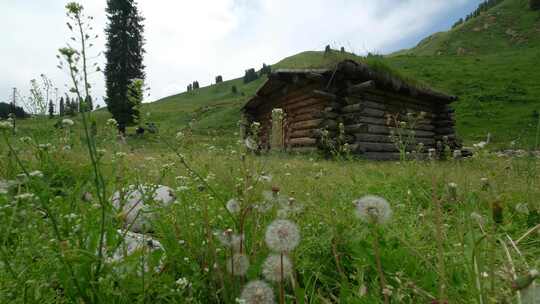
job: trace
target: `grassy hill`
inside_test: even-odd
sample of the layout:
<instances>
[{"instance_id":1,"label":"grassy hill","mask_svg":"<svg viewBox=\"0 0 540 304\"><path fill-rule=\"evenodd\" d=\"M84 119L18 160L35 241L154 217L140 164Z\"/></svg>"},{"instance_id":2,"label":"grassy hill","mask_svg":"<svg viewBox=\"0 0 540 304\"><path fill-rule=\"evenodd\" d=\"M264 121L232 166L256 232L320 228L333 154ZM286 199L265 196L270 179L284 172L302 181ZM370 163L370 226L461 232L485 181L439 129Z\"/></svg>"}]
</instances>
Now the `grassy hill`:
<instances>
[{"instance_id":1,"label":"grassy hill","mask_svg":"<svg viewBox=\"0 0 540 304\"><path fill-rule=\"evenodd\" d=\"M494 142L503 143L514 141L523 146L529 146L535 142L537 125L540 109L540 71L536 65L540 60L540 12L528 10L528 0L507 0L447 32L437 33L423 40L414 48L397 52L384 57L367 58L333 51L330 55L314 51L304 52L284 59L273 65L273 69L284 68L309 68L328 67L343 59L362 60L379 67L395 70L402 77L416 79L436 88L459 96L460 100L455 105L458 122L458 133L467 142L483 139L487 133L492 133ZM152 119L166 126L186 125L191 120L198 131L234 131L239 117L239 109L264 81L265 77L245 85L239 78L193 91L172 96L144 106L144 111L151 113ZM238 89L238 94L233 94L230 89L234 84Z\"/></svg>"}]
</instances>

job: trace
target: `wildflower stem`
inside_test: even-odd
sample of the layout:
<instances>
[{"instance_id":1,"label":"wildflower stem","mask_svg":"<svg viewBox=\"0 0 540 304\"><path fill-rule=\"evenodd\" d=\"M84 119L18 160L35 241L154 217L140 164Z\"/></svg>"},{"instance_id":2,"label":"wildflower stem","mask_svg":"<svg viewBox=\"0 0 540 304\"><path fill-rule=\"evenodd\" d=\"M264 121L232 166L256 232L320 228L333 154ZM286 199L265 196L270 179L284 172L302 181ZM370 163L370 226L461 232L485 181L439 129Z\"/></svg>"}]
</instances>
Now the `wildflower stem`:
<instances>
[{"instance_id":1,"label":"wildflower stem","mask_svg":"<svg viewBox=\"0 0 540 304\"><path fill-rule=\"evenodd\" d=\"M438 266L438 271L440 276L439 289L439 301L444 302L446 298L446 284L445 265L444 256L443 237L444 239L442 212L441 199L437 198L436 191L436 179L437 178L433 177L432 182L432 201L434 205L435 209L435 214L436 236L437 244Z\"/></svg>"},{"instance_id":2,"label":"wildflower stem","mask_svg":"<svg viewBox=\"0 0 540 304\"><path fill-rule=\"evenodd\" d=\"M284 290L284 275L283 256L283 252L281 252L280 257L280 304L284 304L285 303Z\"/></svg>"},{"instance_id":3,"label":"wildflower stem","mask_svg":"<svg viewBox=\"0 0 540 304\"><path fill-rule=\"evenodd\" d=\"M57 241L58 257L61 262L66 265L67 268L70 275L70 278L76 289L80 297L83 301L83 303L92 303L88 297L82 290L81 286L76 278L74 270L70 262L63 257L62 251L61 244L60 246L61 238L60 230L56 219L50 211L47 204L40 199L39 200L41 206L47 215L50 219L52 228ZM6 135L4 138L9 150L13 155L18 165L20 166L27 178L31 178L27 170L15 151L9 141Z\"/></svg>"},{"instance_id":4,"label":"wildflower stem","mask_svg":"<svg viewBox=\"0 0 540 304\"><path fill-rule=\"evenodd\" d=\"M3 248L3 246L0 246L0 253L2 254L2 258L4 263L6 266L6 268L10 274L11 275L12 275L15 280L18 280L18 276L17 275L13 269L8 257Z\"/></svg>"},{"instance_id":5,"label":"wildflower stem","mask_svg":"<svg viewBox=\"0 0 540 304\"><path fill-rule=\"evenodd\" d=\"M379 277L381 288L381 293L383 294L384 302L385 304L389 304L389 299L388 295L385 291L386 287L386 282L384 274L382 269L382 265L380 252L379 243L379 234L377 228L374 228L375 235L373 239L374 254L375 254L377 272Z\"/></svg>"},{"instance_id":6,"label":"wildflower stem","mask_svg":"<svg viewBox=\"0 0 540 304\"><path fill-rule=\"evenodd\" d=\"M181 163L191 174L195 175L198 181L204 184L205 188L209 190L213 196L223 203L223 206L227 213L234 223L235 227L238 227L238 223L233 214L227 209L226 204L227 200L226 200L214 190L208 182L196 171L187 163L184 156L177 151L167 140L163 140L169 148L179 157Z\"/></svg>"},{"instance_id":7,"label":"wildflower stem","mask_svg":"<svg viewBox=\"0 0 540 304\"><path fill-rule=\"evenodd\" d=\"M95 278L97 279L101 270L103 255L103 247L104 243L106 206L105 199L105 184L98 165L97 154L95 143L90 134L85 114L87 112L83 111L82 118L88 151L92 164L94 172L94 179L96 190L101 206L100 233L98 249L98 257L95 272ZM84 69L86 98L83 99L79 88L75 73L75 68L71 59L68 60L70 73L77 97L81 100L87 100L88 96L88 84L86 76L86 68ZM83 36L82 27L80 16L78 13L75 17L77 21L82 36ZM82 39L83 57L85 57L85 40Z\"/></svg>"}]
</instances>

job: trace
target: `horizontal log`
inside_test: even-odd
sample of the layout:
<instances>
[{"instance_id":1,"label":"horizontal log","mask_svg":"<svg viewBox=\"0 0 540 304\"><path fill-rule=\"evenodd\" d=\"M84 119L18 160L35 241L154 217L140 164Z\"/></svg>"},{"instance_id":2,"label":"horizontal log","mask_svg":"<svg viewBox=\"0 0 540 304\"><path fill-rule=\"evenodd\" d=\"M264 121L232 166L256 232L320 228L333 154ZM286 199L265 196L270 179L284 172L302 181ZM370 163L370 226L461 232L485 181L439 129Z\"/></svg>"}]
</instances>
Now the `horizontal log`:
<instances>
[{"instance_id":1,"label":"horizontal log","mask_svg":"<svg viewBox=\"0 0 540 304\"><path fill-rule=\"evenodd\" d=\"M388 143L392 143L392 140L389 135L380 135L372 134L358 133L354 133L354 134L356 141L361 142L373 142ZM415 138L415 142L424 144L426 146L434 146L436 142L434 138L416 137Z\"/></svg>"},{"instance_id":2,"label":"horizontal log","mask_svg":"<svg viewBox=\"0 0 540 304\"><path fill-rule=\"evenodd\" d=\"M295 115L291 115L291 117L289 118L292 123L303 121L310 120L314 119L316 115L315 114L317 113L304 113L306 114Z\"/></svg>"},{"instance_id":3,"label":"horizontal log","mask_svg":"<svg viewBox=\"0 0 540 304\"><path fill-rule=\"evenodd\" d=\"M345 131L348 133L366 133L384 135L389 135L393 129L385 126L362 123L361 124L345 125ZM431 131L413 130L415 132L415 136L424 137L431 137L435 135L435 133Z\"/></svg>"},{"instance_id":4,"label":"horizontal log","mask_svg":"<svg viewBox=\"0 0 540 304\"><path fill-rule=\"evenodd\" d=\"M395 152L399 150L396 147L393 143L385 143L363 142L356 142L357 146L357 151L360 152Z\"/></svg>"},{"instance_id":5,"label":"horizontal log","mask_svg":"<svg viewBox=\"0 0 540 304\"><path fill-rule=\"evenodd\" d=\"M341 111L344 113L357 113L361 115L364 115L374 117L383 117L385 116L385 112L380 110L371 108L361 104L355 104L353 105L349 105L342 108Z\"/></svg>"},{"instance_id":6,"label":"horizontal log","mask_svg":"<svg viewBox=\"0 0 540 304\"><path fill-rule=\"evenodd\" d=\"M322 74L310 72L311 73L307 73L306 76L307 79L316 81L321 82L325 80L325 78Z\"/></svg>"},{"instance_id":7,"label":"horizontal log","mask_svg":"<svg viewBox=\"0 0 540 304\"><path fill-rule=\"evenodd\" d=\"M308 129L304 130L300 130L294 131L290 133L290 138L294 138L311 137L316 137L316 130L314 129Z\"/></svg>"},{"instance_id":8,"label":"horizontal log","mask_svg":"<svg viewBox=\"0 0 540 304\"><path fill-rule=\"evenodd\" d=\"M333 101L337 99L337 97L335 94L327 92L320 90L314 90L313 93L316 96L320 97Z\"/></svg>"},{"instance_id":9,"label":"horizontal log","mask_svg":"<svg viewBox=\"0 0 540 304\"><path fill-rule=\"evenodd\" d=\"M349 94L353 94L364 91L370 89L374 89L375 87L376 86L374 81L373 80L369 80L369 81L364 82L351 86L347 88L347 93Z\"/></svg>"},{"instance_id":10,"label":"horizontal log","mask_svg":"<svg viewBox=\"0 0 540 304\"><path fill-rule=\"evenodd\" d=\"M338 114L334 112L330 112L323 111L315 113L313 115L314 118L319 118L334 119L334 120L339 117L339 114Z\"/></svg>"},{"instance_id":11,"label":"horizontal log","mask_svg":"<svg viewBox=\"0 0 540 304\"><path fill-rule=\"evenodd\" d=\"M316 105L324 105L324 101L320 99L316 98L310 98L297 102L288 104L283 107L284 109L285 107L286 112L291 112L301 108L307 108Z\"/></svg>"},{"instance_id":12,"label":"horizontal log","mask_svg":"<svg viewBox=\"0 0 540 304\"><path fill-rule=\"evenodd\" d=\"M303 137L301 138L293 138L288 141L288 145L295 147L296 146L313 146L315 145L317 141L315 138L307 137Z\"/></svg>"},{"instance_id":13,"label":"horizontal log","mask_svg":"<svg viewBox=\"0 0 540 304\"><path fill-rule=\"evenodd\" d=\"M366 97L359 98L361 97L350 96L347 99L348 104L362 104L371 108L382 110L391 114L402 114L402 116L406 116L407 113L413 113L417 115L421 112L425 113L425 118L430 119L434 118L436 116L434 111L432 108L425 106L416 106L406 103L392 103L391 101L387 100L383 102L381 101L374 101Z\"/></svg>"},{"instance_id":14,"label":"horizontal log","mask_svg":"<svg viewBox=\"0 0 540 304\"><path fill-rule=\"evenodd\" d=\"M416 97L406 95L392 92L389 92L385 90L381 90L375 89L377 90L371 90L363 92L362 94L367 94L376 98L386 100L391 100L408 103L413 104L430 107L439 107L445 104L434 102L430 100L421 99Z\"/></svg>"},{"instance_id":15,"label":"horizontal log","mask_svg":"<svg viewBox=\"0 0 540 304\"><path fill-rule=\"evenodd\" d=\"M437 120L433 122L433 124L436 128L445 127L451 127L455 126L455 121L451 120L441 120L437 121Z\"/></svg>"},{"instance_id":16,"label":"horizontal log","mask_svg":"<svg viewBox=\"0 0 540 304\"><path fill-rule=\"evenodd\" d=\"M329 119L325 119L320 125L321 128L325 129L334 130L338 128L338 122L334 120Z\"/></svg>"},{"instance_id":17,"label":"horizontal log","mask_svg":"<svg viewBox=\"0 0 540 304\"><path fill-rule=\"evenodd\" d=\"M295 130L309 129L314 128L318 128L321 123L322 123L323 119L315 119L311 120L294 123L292 125L292 129Z\"/></svg>"},{"instance_id":18,"label":"horizontal log","mask_svg":"<svg viewBox=\"0 0 540 304\"><path fill-rule=\"evenodd\" d=\"M299 115L303 114L310 113L314 114L323 111L324 107L323 105L315 104L308 107L300 108L287 112L289 113L286 112L287 115Z\"/></svg>"},{"instance_id":19,"label":"horizontal log","mask_svg":"<svg viewBox=\"0 0 540 304\"><path fill-rule=\"evenodd\" d=\"M342 115L344 123L348 124L367 123L387 126L387 119L380 117L370 117L358 115L357 113L351 113ZM412 129L419 130L428 131L432 131L436 128L432 125L427 123L419 123L417 121ZM395 123L392 119L390 123Z\"/></svg>"},{"instance_id":20,"label":"horizontal log","mask_svg":"<svg viewBox=\"0 0 540 304\"><path fill-rule=\"evenodd\" d=\"M446 127L442 128L438 128L434 131L438 134L453 134L455 133L455 129L452 127Z\"/></svg>"}]
</instances>

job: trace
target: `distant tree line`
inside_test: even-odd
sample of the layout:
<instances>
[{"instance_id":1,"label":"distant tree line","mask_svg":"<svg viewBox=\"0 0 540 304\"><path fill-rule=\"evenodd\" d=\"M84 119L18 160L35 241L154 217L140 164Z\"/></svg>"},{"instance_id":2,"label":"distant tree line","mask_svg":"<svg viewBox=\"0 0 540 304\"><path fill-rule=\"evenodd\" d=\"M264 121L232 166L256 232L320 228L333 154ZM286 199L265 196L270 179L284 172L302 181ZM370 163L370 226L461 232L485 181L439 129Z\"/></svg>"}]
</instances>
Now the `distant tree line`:
<instances>
[{"instance_id":1,"label":"distant tree line","mask_svg":"<svg viewBox=\"0 0 540 304\"><path fill-rule=\"evenodd\" d=\"M2 102L0 102L0 118L4 119L8 118L10 113L14 113L16 118L24 118L28 116L28 115L24 110L23 108L18 106L14 106L13 104Z\"/></svg>"},{"instance_id":2,"label":"distant tree line","mask_svg":"<svg viewBox=\"0 0 540 304\"><path fill-rule=\"evenodd\" d=\"M452 28L454 28L463 23L468 21L473 18L480 16L480 14L486 11L502 2L503 0L487 0L481 3L480 3L478 7L473 12L469 14L465 18L460 18L457 22L453 24ZM538 3L538 0L530 0L531 2L533 1L537 1Z\"/></svg>"}]
</instances>

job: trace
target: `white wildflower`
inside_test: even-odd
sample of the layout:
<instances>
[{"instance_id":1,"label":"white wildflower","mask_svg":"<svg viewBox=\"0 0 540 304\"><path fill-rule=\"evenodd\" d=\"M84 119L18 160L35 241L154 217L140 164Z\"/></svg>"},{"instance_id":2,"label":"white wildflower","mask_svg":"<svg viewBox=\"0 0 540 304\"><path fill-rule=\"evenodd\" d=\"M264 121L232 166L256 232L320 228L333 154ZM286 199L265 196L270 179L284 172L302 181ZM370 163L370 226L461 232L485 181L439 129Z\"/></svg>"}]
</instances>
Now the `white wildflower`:
<instances>
[{"instance_id":1,"label":"white wildflower","mask_svg":"<svg viewBox=\"0 0 540 304\"><path fill-rule=\"evenodd\" d=\"M238 254L234 254L232 258L230 258L227 262L227 271L232 274L236 276L245 276L250 265L248 257L244 254L236 253Z\"/></svg>"},{"instance_id":2,"label":"white wildflower","mask_svg":"<svg viewBox=\"0 0 540 304\"><path fill-rule=\"evenodd\" d=\"M243 289L241 294L240 299L244 301L243 303L250 304L275 304L274 294L272 288L268 284L263 281L255 280L257 281L252 281L247 284Z\"/></svg>"},{"instance_id":3,"label":"white wildflower","mask_svg":"<svg viewBox=\"0 0 540 304\"><path fill-rule=\"evenodd\" d=\"M472 212L470 215L471 219L481 224L483 224L485 221L484 217L480 214L476 212Z\"/></svg>"},{"instance_id":4,"label":"white wildflower","mask_svg":"<svg viewBox=\"0 0 540 304\"><path fill-rule=\"evenodd\" d=\"M63 119L62 120L62 125L65 127L69 127L74 125L74 121L70 119L65 118Z\"/></svg>"},{"instance_id":5,"label":"white wildflower","mask_svg":"<svg viewBox=\"0 0 540 304\"><path fill-rule=\"evenodd\" d=\"M262 271L263 275L268 281L275 282L280 282L282 279L285 280L289 279L291 277L293 268L290 260L287 256L278 254L271 254L265 261L263 265L263 269ZM282 274L282 269L283 271L283 277Z\"/></svg>"},{"instance_id":6,"label":"white wildflower","mask_svg":"<svg viewBox=\"0 0 540 304\"><path fill-rule=\"evenodd\" d=\"M32 142L32 138L27 136L23 137L22 136L19 140L24 143L28 143Z\"/></svg>"},{"instance_id":7,"label":"white wildflower","mask_svg":"<svg viewBox=\"0 0 540 304\"><path fill-rule=\"evenodd\" d=\"M17 195L13 198L20 200L31 200L35 198L35 195L31 193L24 193Z\"/></svg>"},{"instance_id":8,"label":"white wildflower","mask_svg":"<svg viewBox=\"0 0 540 304\"><path fill-rule=\"evenodd\" d=\"M379 224L383 224L387 222L391 217L392 211L388 202L384 198L377 196L372 195L368 195L359 199L354 202L356 206L356 213L359 218L364 221Z\"/></svg>"},{"instance_id":9,"label":"white wildflower","mask_svg":"<svg viewBox=\"0 0 540 304\"><path fill-rule=\"evenodd\" d=\"M51 148L53 146L49 143L45 143L47 144L39 144L38 147L40 150L47 150Z\"/></svg>"},{"instance_id":10,"label":"white wildflower","mask_svg":"<svg viewBox=\"0 0 540 304\"><path fill-rule=\"evenodd\" d=\"M180 131L176 133L176 138L177 140L181 140L184 139L185 135L182 131Z\"/></svg>"},{"instance_id":11,"label":"white wildflower","mask_svg":"<svg viewBox=\"0 0 540 304\"><path fill-rule=\"evenodd\" d=\"M179 286L180 289L184 289L188 288L191 284L186 277L182 277L175 281L175 283Z\"/></svg>"},{"instance_id":12,"label":"white wildflower","mask_svg":"<svg viewBox=\"0 0 540 304\"><path fill-rule=\"evenodd\" d=\"M113 127L117 127L118 125L117 121L113 118L109 118L106 123L107 126Z\"/></svg>"},{"instance_id":13,"label":"white wildflower","mask_svg":"<svg viewBox=\"0 0 540 304\"><path fill-rule=\"evenodd\" d=\"M216 232L217 237L222 245L229 248L232 248L234 252L240 252L240 250L241 244L243 240L243 236L237 234L233 234L232 230L230 229L229 229L225 231L220 231Z\"/></svg>"},{"instance_id":14,"label":"white wildflower","mask_svg":"<svg viewBox=\"0 0 540 304\"><path fill-rule=\"evenodd\" d=\"M38 170L34 171L33 171L29 173L29 176L38 178L42 178L44 176L42 172Z\"/></svg>"},{"instance_id":15,"label":"white wildflower","mask_svg":"<svg viewBox=\"0 0 540 304\"><path fill-rule=\"evenodd\" d=\"M519 203L515 206L515 210L520 213L528 215L529 213L529 209L527 204L525 203Z\"/></svg>"},{"instance_id":16,"label":"white wildflower","mask_svg":"<svg viewBox=\"0 0 540 304\"><path fill-rule=\"evenodd\" d=\"M298 228L296 224L290 221L281 219L282 220L276 220L270 224L267 228L265 235L265 240L268 247L272 250L278 252L285 252L292 251L298 244L300 240L300 233Z\"/></svg>"}]
</instances>

